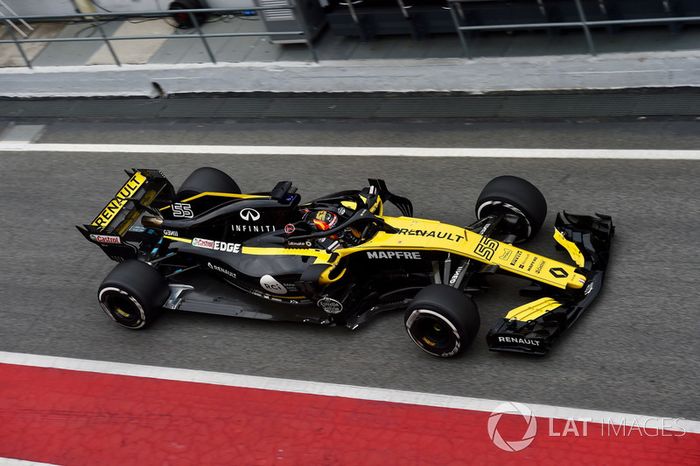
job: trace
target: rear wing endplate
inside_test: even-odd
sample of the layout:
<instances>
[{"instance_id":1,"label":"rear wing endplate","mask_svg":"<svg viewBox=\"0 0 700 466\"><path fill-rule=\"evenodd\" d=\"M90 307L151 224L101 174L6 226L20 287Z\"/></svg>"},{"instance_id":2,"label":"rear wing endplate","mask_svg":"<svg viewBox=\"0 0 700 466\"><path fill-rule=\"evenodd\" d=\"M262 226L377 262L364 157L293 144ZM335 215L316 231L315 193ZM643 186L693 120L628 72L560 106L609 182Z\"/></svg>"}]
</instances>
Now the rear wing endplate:
<instances>
[{"instance_id":1,"label":"rear wing endplate","mask_svg":"<svg viewBox=\"0 0 700 466\"><path fill-rule=\"evenodd\" d=\"M154 210L170 203L174 197L174 190L171 184L160 171L149 169L134 169L125 172L130 178L89 224L76 227L90 241L98 245L111 257L132 257L135 253L134 246L124 244L124 236L144 212Z\"/></svg>"}]
</instances>

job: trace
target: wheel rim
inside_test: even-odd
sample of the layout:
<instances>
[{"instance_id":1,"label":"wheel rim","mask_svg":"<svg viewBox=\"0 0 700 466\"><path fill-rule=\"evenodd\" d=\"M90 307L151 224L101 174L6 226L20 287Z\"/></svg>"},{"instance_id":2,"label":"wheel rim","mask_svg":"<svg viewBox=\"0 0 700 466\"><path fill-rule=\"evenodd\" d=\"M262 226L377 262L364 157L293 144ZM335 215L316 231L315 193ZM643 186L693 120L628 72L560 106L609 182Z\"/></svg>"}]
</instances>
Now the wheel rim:
<instances>
[{"instance_id":1,"label":"wheel rim","mask_svg":"<svg viewBox=\"0 0 700 466\"><path fill-rule=\"evenodd\" d=\"M406 326L408 334L417 346L433 356L446 357L452 356L459 351L461 344L461 340L455 326L445 317L434 311L423 309L417 309L412 312L406 322Z\"/></svg>"},{"instance_id":2,"label":"wheel rim","mask_svg":"<svg viewBox=\"0 0 700 466\"><path fill-rule=\"evenodd\" d=\"M531 237L533 229L532 225L524 212L517 207L502 201L492 200L490 201L486 201L477 207L477 218L481 219L488 216L490 210L500 207L516 215L522 223L522 227L525 231L523 232L524 238L522 239L527 239Z\"/></svg>"},{"instance_id":3,"label":"wheel rim","mask_svg":"<svg viewBox=\"0 0 700 466\"><path fill-rule=\"evenodd\" d=\"M143 309L139 302L125 291L117 288L106 288L101 290L98 298L101 306L104 311L112 320L125 327L132 329L137 329L145 326L145 314Z\"/></svg>"}]
</instances>

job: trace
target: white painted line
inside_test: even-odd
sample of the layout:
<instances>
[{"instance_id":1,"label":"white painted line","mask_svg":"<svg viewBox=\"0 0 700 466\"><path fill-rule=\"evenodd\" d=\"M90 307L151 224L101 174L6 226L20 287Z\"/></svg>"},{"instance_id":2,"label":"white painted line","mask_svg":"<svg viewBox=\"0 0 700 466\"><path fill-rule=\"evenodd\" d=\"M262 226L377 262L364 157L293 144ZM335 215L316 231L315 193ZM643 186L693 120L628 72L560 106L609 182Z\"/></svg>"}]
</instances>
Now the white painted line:
<instances>
[{"instance_id":1,"label":"white painted line","mask_svg":"<svg viewBox=\"0 0 700 466\"><path fill-rule=\"evenodd\" d=\"M213 145L168 145L146 144L69 144L0 142L0 152L108 153L113 154L133 153L142 154L190 154L213 155L292 155L296 156L311 155L360 157L364 156L405 157L457 157L480 158L519 158L532 159L536 158L555 159L616 159L639 160L700 160L700 150L652 150L608 149L522 149L500 148L440 148L418 147L344 147L322 146L235 146Z\"/></svg>"},{"instance_id":2,"label":"white painted line","mask_svg":"<svg viewBox=\"0 0 700 466\"><path fill-rule=\"evenodd\" d=\"M487 412L491 412L505 401L398 390L266 377L142 365L7 352L0 352L0 363L131 376L249 388L281 391L307 394L399 403ZM536 417L563 419L584 420L595 423L644 426L650 429L672 430L693 433L700 433L700 421L677 419L671 424L667 418L536 404L526 403Z\"/></svg>"},{"instance_id":3,"label":"white painted line","mask_svg":"<svg viewBox=\"0 0 700 466\"><path fill-rule=\"evenodd\" d=\"M645 70L621 70L599 71L583 71L567 72L563 74L579 75L598 74L618 74L641 73L663 73L682 72L687 71L684 69L649 69Z\"/></svg>"},{"instance_id":4,"label":"white painted line","mask_svg":"<svg viewBox=\"0 0 700 466\"><path fill-rule=\"evenodd\" d=\"M0 457L0 466L56 466L49 463L43 463L39 462L8 458Z\"/></svg>"}]
</instances>

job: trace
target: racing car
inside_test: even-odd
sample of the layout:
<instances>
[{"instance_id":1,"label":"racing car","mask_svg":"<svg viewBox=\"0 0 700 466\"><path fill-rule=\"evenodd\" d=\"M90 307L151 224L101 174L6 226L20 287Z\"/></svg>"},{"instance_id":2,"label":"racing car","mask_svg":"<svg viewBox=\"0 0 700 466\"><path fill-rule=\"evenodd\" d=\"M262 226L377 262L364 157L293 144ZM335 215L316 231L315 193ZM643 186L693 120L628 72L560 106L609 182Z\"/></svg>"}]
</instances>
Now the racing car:
<instances>
[{"instance_id":1,"label":"racing car","mask_svg":"<svg viewBox=\"0 0 700 466\"><path fill-rule=\"evenodd\" d=\"M382 179L370 179L363 189L336 192L305 203L291 181L280 181L268 192L243 194L235 181L225 172L207 166L195 170L177 190L158 169L133 169L126 172L129 179L90 224L77 227L86 239L100 247L117 264L98 288L98 302L109 318L127 329L143 329L166 310L343 326L356 329L381 312L403 310L405 328L410 338L423 352L445 358L461 354L474 340L480 327L480 317L472 296L485 289L488 275L505 273L528 281L521 293L531 298L530 302L509 311L493 325L486 338L489 350L545 355L556 338L579 318L601 291L614 230L610 216L558 213L553 236L559 249L567 252L571 261L553 259L519 247L537 234L546 218L547 205L543 194L530 182L514 176L500 176L488 182L475 202L476 221L465 227L414 217L412 204L407 198L393 194ZM385 215L384 210L391 203L402 215Z\"/></svg>"}]
</instances>

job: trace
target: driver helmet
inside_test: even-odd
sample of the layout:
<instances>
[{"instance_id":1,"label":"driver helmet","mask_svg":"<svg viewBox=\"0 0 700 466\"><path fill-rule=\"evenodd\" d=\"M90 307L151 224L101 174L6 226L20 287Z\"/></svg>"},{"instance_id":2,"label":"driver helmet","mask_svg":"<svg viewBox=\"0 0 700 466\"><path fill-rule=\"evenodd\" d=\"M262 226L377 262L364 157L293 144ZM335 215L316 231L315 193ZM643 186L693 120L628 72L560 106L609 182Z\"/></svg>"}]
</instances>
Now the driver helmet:
<instances>
[{"instance_id":1,"label":"driver helmet","mask_svg":"<svg viewBox=\"0 0 700 466\"><path fill-rule=\"evenodd\" d=\"M308 223L314 228L318 231L325 231L329 230L335 226L338 222L338 215L332 211L326 210L317 210L309 213L309 217Z\"/></svg>"}]
</instances>

